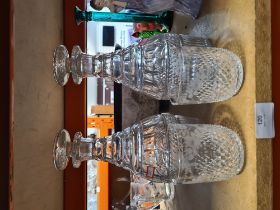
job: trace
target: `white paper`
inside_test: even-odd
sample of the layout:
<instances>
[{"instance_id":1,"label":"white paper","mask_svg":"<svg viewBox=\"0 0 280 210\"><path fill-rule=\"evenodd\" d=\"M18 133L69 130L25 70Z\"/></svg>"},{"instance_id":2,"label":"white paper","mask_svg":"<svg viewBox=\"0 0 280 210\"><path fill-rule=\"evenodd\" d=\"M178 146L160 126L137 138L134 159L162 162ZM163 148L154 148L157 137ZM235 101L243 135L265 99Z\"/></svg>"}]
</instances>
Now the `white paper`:
<instances>
[{"instance_id":1,"label":"white paper","mask_svg":"<svg viewBox=\"0 0 280 210\"><path fill-rule=\"evenodd\" d=\"M256 103L255 112L256 110L256 137L257 139L274 138L275 136L274 117L274 103Z\"/></svg>"}]
</instances>

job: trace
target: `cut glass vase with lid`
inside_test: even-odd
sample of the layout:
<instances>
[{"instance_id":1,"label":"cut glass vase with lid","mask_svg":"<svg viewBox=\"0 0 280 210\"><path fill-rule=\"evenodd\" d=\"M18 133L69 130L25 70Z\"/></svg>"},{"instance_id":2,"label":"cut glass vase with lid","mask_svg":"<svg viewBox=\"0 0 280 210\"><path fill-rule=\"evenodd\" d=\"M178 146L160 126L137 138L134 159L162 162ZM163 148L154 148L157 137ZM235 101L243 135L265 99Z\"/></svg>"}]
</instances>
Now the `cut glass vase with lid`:
<instances>
[{"instance_id":1,"label":"cut glass vase with lid","mask_svg":"<svg viewBox=\"0 0 280 210\"><path fill-rule=\"evenodd\" d=\"M91 160L93 159L108 162L128 170L137 175L154 182L192 183L211 182L229 179L240 172L243 166L244 160L244 152L242 144L238 135L233 131L229 129L218 125L196 124L190 124L181 116L176 116L167 113L163 113L145 119L127 128L108 137L96 139L92 138L83 138L80 132L76 133L72 143L68 132L64 129L59 132L55 139L53 151L54 164L57 169L61 170L65 169L70 157L74 167L78 167L82 161Z\"/></svg>"},{"instance_id":2,"label":"cut glass vase with lid","mask_svg":"<svg viewBox=\"0 0 280 210\"><path fill-rule=\"evenodd\" d=\"M83 78L90 77L99 77L121 83L139 92L160 100L170 100L174 104L191 104L210 103L225 100L231 97L237 93L242 85L243 77L243 68L239 57L230 51L226 49L211 47L207 39L174 34L160 34L143 40L126 48L118 50L115 52L98 55L89 55L81 51L80 47L74 46L70 57L65 46L61 45L56 48L53 59L54 79L62 86L66 84L71 73L75 84L80 84Z\"/></svg>"}]
</instances>

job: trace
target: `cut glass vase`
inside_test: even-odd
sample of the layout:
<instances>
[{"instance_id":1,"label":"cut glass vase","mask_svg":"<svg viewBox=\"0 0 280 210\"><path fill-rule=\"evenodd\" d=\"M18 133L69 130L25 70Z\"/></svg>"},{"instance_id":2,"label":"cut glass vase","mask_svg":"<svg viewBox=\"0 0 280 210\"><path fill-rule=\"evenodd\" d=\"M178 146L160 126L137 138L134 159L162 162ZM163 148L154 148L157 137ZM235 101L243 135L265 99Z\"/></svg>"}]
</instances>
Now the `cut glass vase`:
<instances>
[{"instance_id":1,"label":"cut glass vase","mask_svg":"<svg viewBox=\"0 0 280 210\"><path fill-rule=\"evenodd\" d=\"M110 53L98 55L89 55L82 52L79 46L74 46L70 57L65 46L61 45L56 48L53 59L54 79L62 86L66 84L71 72L75 84L80 84L83 78L90 77L99 77L120 83L134 90L142 93L159 100L169 100L174 104L192 104L209 103L221 101L228 99L237 93L242 85L243 77L243 68L239 57L230 51L225 49L212 47L207 39L174 34L160 34L143 40L139 43L123 49Z\"/></svg>"},{"instance_id":2,"label":"cut glass vase","mask_svg":"<svg viewBox=\"0 0 280 210\"><path fill-rule=\"evenodd\" d=\"M192 183L196 183L220 181L228 179L239 173L243 167L244 159L244 150L239 136L233 131L229 129L218 125L196 124L186 124L187 121L181 116L176 116L167 113L163 113L145 119L127 128L108 137L96 139L92 138L83 138L80 132L76 133L72 143L68 132L63 129L57 135L54 143L53 154L55 167L60 170L65 169L68 163L69 158L72 158L73 167L79 167L82 161L90 160L94 159L111 163L128 170L137 175L154 182Z\"/></svg>"}]
</instances>

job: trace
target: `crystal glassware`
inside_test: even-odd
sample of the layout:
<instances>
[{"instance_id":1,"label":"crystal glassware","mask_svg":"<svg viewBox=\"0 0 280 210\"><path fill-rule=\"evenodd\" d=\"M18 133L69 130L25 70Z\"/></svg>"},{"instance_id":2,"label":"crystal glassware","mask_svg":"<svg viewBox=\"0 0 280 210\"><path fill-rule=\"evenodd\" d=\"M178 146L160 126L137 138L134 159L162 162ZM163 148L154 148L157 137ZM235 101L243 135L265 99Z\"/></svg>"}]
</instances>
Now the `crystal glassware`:
<instances>
[{"instance_id":1,"label":"crystal glassware","mask_svg":"<svg viewBox=\"0 0 280 210\"><path fill-rule=\"evenodd\" d=\"M60 170L65 169L71 156L74 167L79 167L81 161L94 159L108 162L129 170L133 173L146 179L155 182L193 183L210 182L219 181L228 179L237 174L241 171L244 160L244 152L242 144L237 134L233 131L229 129L218 125L196 124L185 124L181 118L176 117L171 114L166 113L153 116L145 119L123 130L105 138L94 139L92 138L83 138L80 132L76 133L72 143L68 132L63 129L57 135L54 143L53 154L55 167Z\"/></svg>"},{"instance_id":2,"label":"crystal glassware","mask_svg":"<svg viewBox=\"0 0 280 210\"><path fill-rule=\"evenodd\" d=\"M126 179L117 180L120 181L125 182L129 182L130 188L127 194L121 201L122 202L115 202L111 209L113 209L118 210L125 209L126 206L124 201L129 197L130 197L130 206L132 207L136 207L137 209L141 209L146 210L153 209L159 206L161 202L171 200L174 198L174 194L175 188L173 183L160 183L152 182L141 177L139 177L131 173L130 180Z\"/></svg>"},{"instance_id":3,"label":"crystal glassware","mask_svg":"<svg viewBox=\"0 0 280 210\"><path fill-rule=\"evenodd\" d=\"M159 34L148 39L144 39L138 44L110 53L93 56L83 53L78 46L74 46L70 59L66 47L62 45L58 46L54 52L53 62L54 76L59 85L66 85L71 71L73 79L76 84L80 84L83 78L95 76L118 82L135 90L160 100L170 100L174 104L194 104L215 102L225 100L235 95L242 85L243 77L243 69L240 59L233 53L227 50L220 48L210 47L207 39L174 34Z\"/></svg>"},{"instance_id":4,"label":"crystal glassware","mask_svg":"<svg viewBox=\"0 0 280 210\"><path fill-rule=\"evenodd\" d=\"M147 180L132 174L131 176L130 191L130 205L133 206L137 207L139 209L153 209L158 206L159 206L160 203L164 201L171 200L174 198L174 184L172 183L160 183L149 181Z\"/></svg>"},{"instance_id":5,"label":"crystal glassware","mask_svg":"<svg viewBox=\"0 0 280 210\"><path fill-rule=\"evenodd\" d=\"M166 28L170 30L172 25L173 19L173 12L168 11L157 14L148 14L136 12L115 13L107 12L82 11L77 7L76 6L74 12L76 24L78 25L82 22L86 22L90 21L101 22L99 21L106 22L124 22L145 23L156 23L164 25Z\"/></svg>"}]
</instances>

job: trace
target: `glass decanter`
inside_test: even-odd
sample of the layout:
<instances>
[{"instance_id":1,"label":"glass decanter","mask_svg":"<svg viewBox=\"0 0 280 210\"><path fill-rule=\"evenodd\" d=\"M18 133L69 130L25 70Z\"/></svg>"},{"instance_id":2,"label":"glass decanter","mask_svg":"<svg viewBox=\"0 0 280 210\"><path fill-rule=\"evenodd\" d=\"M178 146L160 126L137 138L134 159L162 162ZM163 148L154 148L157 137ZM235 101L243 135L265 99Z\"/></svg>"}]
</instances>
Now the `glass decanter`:
<instances>
[{"instance_id":1,"label":"glass decanter","mask_svg":"<svg viewBox=\"0 0 280 210\"><path fill-rule=\"evenodd\" d=\"M233 96L240 89L243 79L243 69L240 59L233 53L225 49L210 47L207 39L192 37L186 35L168 34L160 34L143 40L139 43L123 49L110 53L93 56L83 53L78 46L74 46L70 59L67 49L61 45L57 47L54 53L53 64L55 80L61 85L65 85L71 71L73 79L76 84L80 84L83 78L95 76L100 77L118 82L135 90L160 100L170 100L174 104L194 104L215 102L225 100Z\"/></svg>"},{"instance_id":2,"label":"glass decanter","mask_svg":"<svg viewBox=\"0 0 280 210\"><path fill-rule=\"evenodd\" d=\"M72 143L68 132L63 129L56 136L53 150L54 164L57 169L62 170L66 168L69 159L71 156L74 167L79 167L81 161L89 160L93 159L108 162L129 170L133 173L146 179L155 182L193 183L210 182L219 181L228 179L237 174L241 171L244 161L244 152L242 144L237 134L233 131L229 129L218 125L196 124L186 124L183 117L166 113L153 116L145 119L123 130L105 138L94 139L92 138L83 138L80 132L76 133Z\"/></svg>"}]
</instances>

